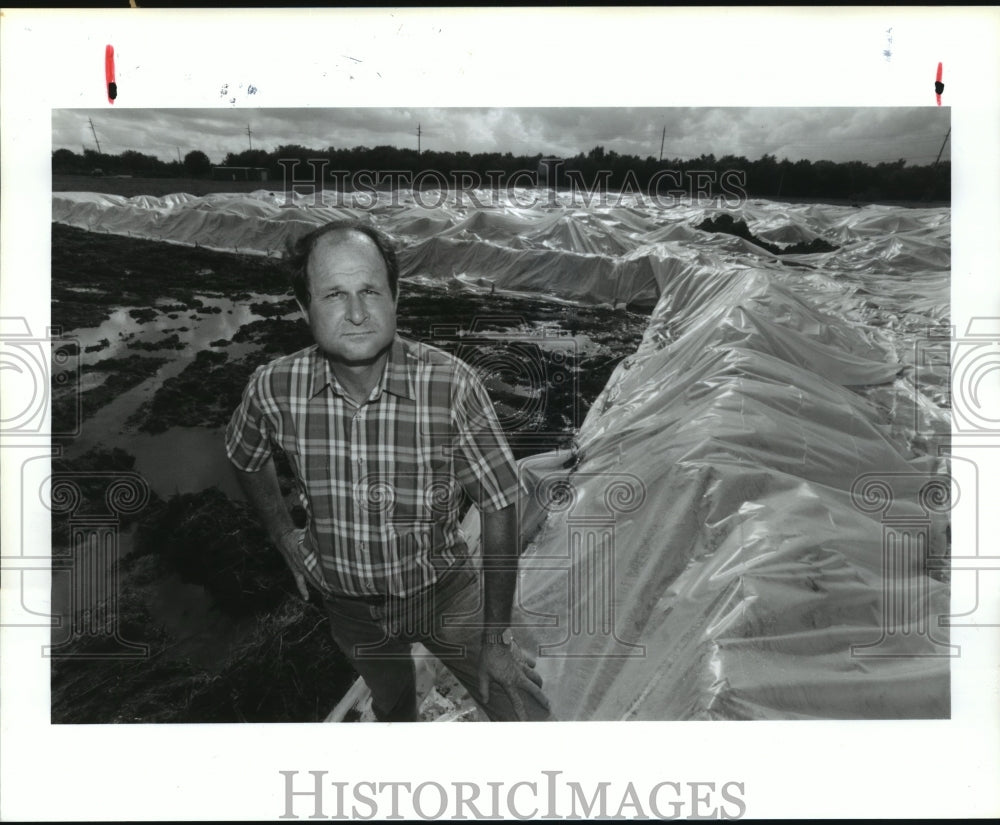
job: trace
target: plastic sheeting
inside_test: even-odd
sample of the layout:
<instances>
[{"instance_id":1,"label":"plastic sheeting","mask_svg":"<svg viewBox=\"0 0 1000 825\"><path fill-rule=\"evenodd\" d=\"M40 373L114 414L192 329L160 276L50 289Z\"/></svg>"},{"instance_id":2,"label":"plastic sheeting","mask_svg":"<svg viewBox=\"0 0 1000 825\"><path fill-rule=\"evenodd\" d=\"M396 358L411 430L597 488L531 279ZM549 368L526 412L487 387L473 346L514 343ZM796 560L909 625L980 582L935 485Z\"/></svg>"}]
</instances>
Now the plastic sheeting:
<instances>
[{"instance_id":1,"label":"plastic sheeting","mask_svg":"<svg viewBox=\"0 0 1000 825\"><path fill-rule=\"evenodd\" d=\"M408 193L384 194L367 209L301 199L283 208L284 194L263 191L249 195L125 199L77 192L53 195L53 218L83 228L266 254L281 248L284 238L340 216L368 217L400 243L403 276L466 289L514 290L588 303L655 304L639 351L621 363L580 427L576 454L544 454L521 462L528 494L521 504L522 523L531 541L522 560L518 635L541 648L538 666L558 717L565 719L739 719L943 717L949 714L947 630L937 620L948 612L948 587L928 573L928 557L947 553L947 467L934 457L949 435L947 366L925 368L914 386L914 344L929 328L948 323L949 210L749 203L734 209L688 205L666 210L633 196L621 204L584 208L563 199L525 208L523 194L481 208L450 195L428 209ZM743 221L760 240L781 245L822 238L840 248L821 254L775 256L751 241L694 228L721 211Z\"/></svg>"},{"instance_id":2,"label":"plastic sheeting","mask_svg":"<svg viewBox=\"0 0 1000 825\"><path fill-rule=\"evenodd\" d=\"M521 622L535 626L525 631L548 652L539 662L560 719L871 718L948 716L947 640L936 619L948 612L947 589L927 574L927 555L946 553L946 513L936 506L949 488L944 469L918 457L886 427L885 414L850 387L895 381L901 367L880 359L865 333L817 314L764 271L693 271L669 284L653 316L678 330L673 342L649 333L635 356L620 365L580 429L578 466L570 473L546 455L523 463L536 495L526 506L547 517L523 564ZM926 546L896 551L891 518L919 522ZM892 513L877 507L883 484L891 485ZM913 394L913 386L900 381L895 391Z\"/></svg>"},{"instance_id":3,"label":"plastic sheeting","mask_svg":"<svg viewBox=\"0 0 1000 825\"><path fill-rule=\"evenodd\" d=\"M704 220L722 213L744 221L757 238L780 246L820 238L843 247L832 253L785 256L783 264L851 276L858 294L887 312L879 324L914 323L946 315L948 282L937 276L949 267L948 210L870 206L863 208L784 204L753 200L732 210L685 205L663 208L637 195L608 198L609 205L585 208L565 194L524 190L455 193L365 192L355 195L324 191L317 206L315 197L263 190L248 194L141 196L130 198L105 194L61 192L53 195L53 221L90 230L254 254L280 255L286 241L328 221L352 217L369 219L400 242L404 276L532 292L588 303L635 303L652 306L657 296L649 268L699 258L702 265L758 259L773 262L779 259L751 241L727 235L702 232L694 228ZM895 274L910 281L911 290L885 289L884 278Z\"/></svg>"}]
</instances>

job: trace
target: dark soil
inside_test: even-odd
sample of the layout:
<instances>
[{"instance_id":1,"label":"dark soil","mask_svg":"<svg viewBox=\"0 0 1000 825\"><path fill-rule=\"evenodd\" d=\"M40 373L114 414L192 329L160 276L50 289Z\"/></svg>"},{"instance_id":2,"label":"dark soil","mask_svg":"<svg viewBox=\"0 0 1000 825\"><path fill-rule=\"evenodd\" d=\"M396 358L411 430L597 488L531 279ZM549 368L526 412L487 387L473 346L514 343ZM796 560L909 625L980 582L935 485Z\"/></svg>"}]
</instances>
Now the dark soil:
<instances>
[{"instance_id":1,"label":"dark soil","mask_svg":"<svg viewBox=\"0 0 1000 825\"><path fill-rule=\"evenodd\" d=\"M130 343L126 346L131 349L138 349L146 351L151 351L173 349L177 350L184 349L186 345L181 342L178 335L175 333L155 342L139 341Z\"/></svg>"},{"instance_id":2,"label":"dark soil","mask_svg":"<svg viewBox=\"0 0 1000 825\"><path fill-rule=\"evenodd\" d=\"M95 327L111 316L111 309L122 307L137 307L142 319L149 320L155 317L154 306L163 298L174 303L158 309L173 312L194 308L203 313L220 311L206 305L195 297L195 293L216 292L235 299L248 298L250 292L284 295L290 291L284 271L277 261L259 256L239 255L158 242L90 232L54 223L52 227L52 321L65 331L77 328Z\"/></svg>"},{"instance_id":3,"label":"dark soil","mask_svg":"<svg viewBox=\"0 0 1000 825\"><path fill-rule=\"evenodd\" d=\"M295 311L299 308L294 298L277 302L262 302L249 304L251 311L256 315L263 317L283 316Z\"/></svg>"},{"instance_id":4,"label":"dark soil","mask_svg":"<svg viewBox=\"0 0 1000 825\"><path fill-rule=\"evenodd\" d=\"M245 502L231 502L219 489L211 488L198 493L175 496L166 502L158 501L147 508L136 536L133 558L150 553L160 556L186 582L203 585L223 611L234 616L267 612L295 590L292 579L282 557L271 544L256 516Z\"/></svg>"},{"instance_id":5,"label":"dark soil","mask_svg":"<svg viewBox=\"0 0 1000 825\"><path fill-rule=\"evenodd\" d=\"M315 595L310 603L302 602L281 556L271 545L246 504L231 502L215 488L198 493L154 500L139 514L134 551L119 565L122 578L115 615L120 639L149 646L149 656L131 659L113 658L119 648L111 634L80 634L68 640L53 630L53 644L58 646L51 673L53 722L90 723L137 722L286 722L321 721L354 679L354 672L328 636L328 623ZM171 575L204 587L219 610L235 617L255 617L256 624L211 673L174 652L186 641L172 637L147 609L159 581ZM109 471L130 469L135 459L119 450L95 452L72 464L60 464L57 472L72 473L83 462ZM107 482L95 477L89 484L96 499ZM96 606L92 612L109 609L106 603Z\"/></svg>"},{"instance_id":6,"label":"dark soil","mask_svg":"<svg viewBox=\"0 0 1000 825\"><path fill-rule=\"evenodd\" d=\"M84 518L111 518L122 527L130 525L141 516L142 512L118 512L109 510L106 501L106 494L115 477L134 470L135 458L119 448L95 448L74 460L59 456L52 458L52 483L67 483L80 492L78 503L71 510L53 506L51 526L53 556L68 555L71 540L70 531L70 520Z\"/></svg>"},{"instance_id":7,"label":"dark soil","mask_svg":"<svg viewBox=\"0 0 1000 825\"><path fill-rule=\"evenodd\" d=\"M329 636L326 616L317 605L291 596L260 618L251 635L231 651L214 674L172 654L177 642L153 619L146 606L150 584L142 583L169 575L168 569L151 556L152 565L133 567L137 575L126 574L117 607L117 625L122 639L148 646L148 656L126 659L109 657L117 651L106 636L79 636L53 654L51 674L52 697L51 716L52 724L298 722L321 722L356 676Z\"/></svg>"},{"instance_id":8,"label":"dark soil","mask_svg":"<svg viewBox=\"0 0 1000 825\"><path fill-rule=\"evenodd\" d=\"M749 241L775 255L804 254L834 251L840 248L827 242L821 238L816 238L807 243L798 243L783 247L778 246L758 238L752 234L745 222L723 213L718 215L714 218L707 218L699 224L696 228L702 231L729 234Z\"/></svg>"},{"instance_id":9,"label":"dark soil","mask_svg":"<svg viewBox=\"0 0 1000 825\"><path fill-rule=\"evenodd\" d=\"M312 344L313 340L307 325L302 319L290 320L275 318L258 320L242 326L233 337L233 343L252 343L258 345L262 353L269 355L273 358L293 353Z\"/></svg>"},{"instance_id":10,"label":"dark soil","mask_svg":"<svg viewBox=\"0 0 1000 825\"><path fill-rule=\"evenodd\" d=\"M129 311L129 316L141 323L146 323L155 320L158 314L155 310L148 308L137 308Z\"/></svg>"},{"instance_id":11,"label":"dark soil","mask_svg":"<svg viewBox=\"0 0 1000 825\"><path fill-rule=\"evenodd\" d=\"M132 356L128 358L109 358L92 365L84 365L81 372L109 372L108 378L99 386L82 392L71 390L52 400L52 433L57 434L74 434L82 421L129 389L143 382L156 373L167 362L165 358Z\"/></svg>"},{"instance_id":12,"label":"dark soil","mask_svg":"<svg viewBox=\"0 0 1000 825\"><path fill-rule=\"evenodd\" d=\"M130 197L145 195L161 197L182 192L198 196L216 193L250 193L260 190L267 190L284 193L284 181L280 178L269 181L233 181L187 178L152 178L53 174L52 179L52 192L95 192ZM869 203L876 203L914 208L942 207L950 205L950 201L892 200L869 201L856 198L845 199L819 196L798 196L780 195L770 199L776 202L799 203L814 203L857 206Z\"/></svg>"},{"instance_id":13,"label":"dark soil","mask_svg":"<svg viewBox=\"0 0 1000 825\"><path fill-rule=\"evenodd\" d=\"M239 405L243 390L256 365L269 359L261 356L230 362L224 352L209 350L198 353L194 361L177 376L164 382L150 401L143 403L129 419L128 424L148 433L161 433L174 426L191 426L220 427L226 424L234 409Z\"/></svg>"},{"instance_id":14,"label":"dark soil","mask_svg":"<svg viewBox=\"0 0 1000 825\"><path fill-rule=\"evenodd\" d=\"M283 191L283 181L233 181L189 178L159 178L70 175L53 175L52 192L95 192L132 197L143 195L159 197L172 194L185 193L197 196L218 193L252 192L262 190Z\"/></svg>"},{"instance_id":15,"label":"dark soil","mask_svg":"<svg viewBox=\"0 0 1000 825\"><path fill-rule=\"evenodd\" d=\"M400 295L398 328L403 335L450 351L477 369L491 397L516 458L568 446L596 396L602 391L617 363L635 351L649 318L644 315L598 307L576 307L510 296L446 291L405 284ZM591 352L579 348L572 338L581 334L602 348ZM527 389L537 394L534 399L526 399L522 391ZM497 332L507 333L501 338L490 336Z\"/></svg>"}]
</instances>

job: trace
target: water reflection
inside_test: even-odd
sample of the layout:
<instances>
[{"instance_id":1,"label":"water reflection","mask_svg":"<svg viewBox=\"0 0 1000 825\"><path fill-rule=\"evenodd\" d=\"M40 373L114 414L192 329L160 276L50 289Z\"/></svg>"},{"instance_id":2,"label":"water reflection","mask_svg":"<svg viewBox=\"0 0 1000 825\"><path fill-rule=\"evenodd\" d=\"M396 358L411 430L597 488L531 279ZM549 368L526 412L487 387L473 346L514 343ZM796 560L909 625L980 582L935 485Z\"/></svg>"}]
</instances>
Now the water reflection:
<instances>
[{"instance_id":1,"label":"water reflection","mask_svg":"<svg viewBox=\"0 0 1000 825\"><path fill-rule=\"evenodd\" d=\"M142 587L143 604L155 625L163 628L174 642L163 651L166 658L179 661L186 660L210 673L218 672L234 646L253 630L256 620L251 616L239 618L230 616L219 609L211 595L203 585L183 581L177 573L169 573ZM71 637L73 623L70 614L71 610L77 613L95 608L100 588L74 587L70 569L53 568L51 582L51 614L56 622L53 633L53 644L58 645ZM134 551L135 526L118 531L119 564ZM116 580L110 566L103 572L112 580ZM109 565L114 564L114 557L108 556Z\"/></svg>"},{"instance_id":2,"label":"water reflection","mask_svg":"<svg viewBox=\"0 0 1000 825\"><path fill-rule=\"evenodd\" d=\"M179 357L190 359L199 351L211 348L211 342L221 340L230 341L241 326L262 318L250 309L252 303L279 303L288 297L251 293L250 298L237 301L227 298L199 294L194 297L208 307L218 307L219 312L197 312L194 308L173 312L164 312L161 307L124 307L117 309L99 327L73 330L70 335L80 341L83 364L92 364L111 357L126 357L136 354L142 355L145 351L127 345L139 343L155 344L170 335L176 335L184 348L176 351ZM159 314L151 320L141 321L128 313L137 310L153 309ZM109 342L109 347L87 353L85 348L99 345L103 339ZM163 299L169 309L169 299Z\"/></svg>"},{"instance_id":3,"label":"water reflection","mask_svg":"<svg viewBox=\"0 0 1000 825\"><path fill-rule=\"evenodd\" d=\"M224 430L195 427L173 427L160 434L138 433L120 438L117 444L137 458L135 468L147 481L153 491L165 499L177 494L198 492L208 487L217 486L231 499L240 501L243 497L224 450Z\"/></svg>"},{"instance_id":4,"label":"water reflection","mask_svg":"<svg viewBox=\"0 0 1000 825\"><path fill-rule=\"evenodd\" d=\"M253 293L239 301L207 293L193 296L205 306L219 311L174 310L176 303L165 297L153 307L123 307L114 310L109 318L95 328L73 330L70 334L79 341L84 366L115 358L158 357L170 359L155 374L101 407L84 421L79 435L64 445L67 457L74 458L97 446L121 448L136 457L136 471L143 475L154 492L165 498L177 493L197 492L211 486L219 486L231 499L243 499L223 449L224 434L220 429L197 427L175 427L159 434L137 433L125 424L143 402L151 400L164 382L180 374L202 350L224 351L232 361L257 348L255 343L230 344L224 348L210 346L215 342L229 342L241 327L264 317L251 311L251 304L279 303L288 297ZM99 370L82 372L80 390L85 391L102 385L109 373ZM137 343L155 344L172 335L177 335L182 349L144 350L128 346ZM157 314L151 321L133 317L130 311L153 309ZM110 346L87 353L85 348L99 345L104 339Z\"/></svg>"}]
</instances>

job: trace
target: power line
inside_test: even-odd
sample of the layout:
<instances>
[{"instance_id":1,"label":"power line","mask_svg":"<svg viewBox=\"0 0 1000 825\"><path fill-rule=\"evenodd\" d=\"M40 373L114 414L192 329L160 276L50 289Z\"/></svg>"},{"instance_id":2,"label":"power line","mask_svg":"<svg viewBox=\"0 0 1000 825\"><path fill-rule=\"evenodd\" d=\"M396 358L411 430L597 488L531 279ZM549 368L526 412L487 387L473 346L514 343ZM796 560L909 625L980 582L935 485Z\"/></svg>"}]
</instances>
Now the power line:
<instances>
[{"instance_id":1,"label":"power line","mask_svg":"<svg viewBox=\"0 0 1000 825\"><path fill-rule=\"evenodd\" d=\"M97 146L98 154L101 154L101 149L100 145L92 119L88 117L88 121Z\"/></svg>"},{"instance_id":2,"label":"power line","mask_svg":"<svg viewBox=\"0 0 1000 825\"><path fill-rule=\"evenodd\" d=\"M946 144L950 135L950 127L943 141L934 164L935 168L937 166Z\"/></svg>"}]
</instances>

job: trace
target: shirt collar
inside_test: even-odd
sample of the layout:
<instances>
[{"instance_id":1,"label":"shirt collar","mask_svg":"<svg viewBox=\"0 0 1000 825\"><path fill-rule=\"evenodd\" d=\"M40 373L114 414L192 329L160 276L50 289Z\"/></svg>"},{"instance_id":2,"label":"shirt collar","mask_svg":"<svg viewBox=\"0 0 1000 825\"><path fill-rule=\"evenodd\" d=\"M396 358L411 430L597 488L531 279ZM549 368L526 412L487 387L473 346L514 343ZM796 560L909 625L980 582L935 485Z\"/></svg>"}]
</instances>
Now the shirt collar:
<instances>
[{"instance_id":1,"label":"shirt collar","mask_svg":"<svg viewBox=\"0 0 1000 825\"><path fill-rule=\"evenodd\" d=\"M383 373L374 395L376 400L384 390L402 398L415 399L410 359L403 341L400 336L396 334L391 345ZM310 390L308 397L312 398L328 386L337 394L344 395L330 366L328 359L314 346L312 357Z\"/></svg>"}]
</instances>

